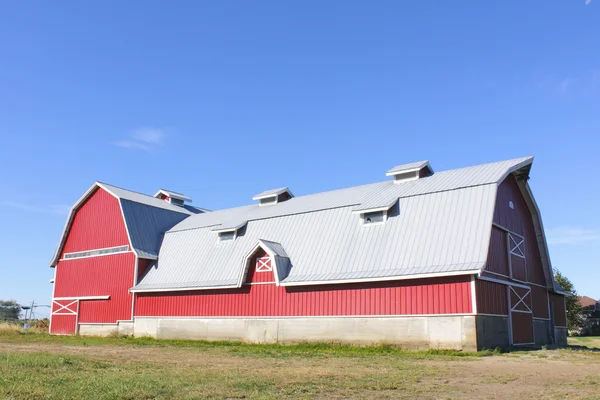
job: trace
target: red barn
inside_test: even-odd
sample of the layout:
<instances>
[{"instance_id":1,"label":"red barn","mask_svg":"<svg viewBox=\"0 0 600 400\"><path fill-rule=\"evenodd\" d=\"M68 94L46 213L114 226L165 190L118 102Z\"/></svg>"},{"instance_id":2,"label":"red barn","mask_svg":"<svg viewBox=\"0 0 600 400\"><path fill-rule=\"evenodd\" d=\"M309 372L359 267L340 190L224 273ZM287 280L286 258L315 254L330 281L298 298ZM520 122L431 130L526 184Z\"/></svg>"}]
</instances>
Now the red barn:
<instances>
[{"instance_id":1,"label":"red barn","mask_svg":"<svg viewBox=\"0 0 600 400\"><path fill-rule=\"evenodd\" d=\"M359 343L392 343L412 347L476 349L523 345L566 344L566 316L563 290L554 281L540 214L527 181L534 158L530 157L435 173L427 161L398 166L387 172L388 181L294 198L288 187L267 191L255 196L253 205L210 212L187 204L192 200L180 193L164 190L149 196L96 182L73 207L51 265L55 270L50 332L54 334L106 334L116 330L138 336L267 342L321 341Z\"/></svg>"}]
</instances>

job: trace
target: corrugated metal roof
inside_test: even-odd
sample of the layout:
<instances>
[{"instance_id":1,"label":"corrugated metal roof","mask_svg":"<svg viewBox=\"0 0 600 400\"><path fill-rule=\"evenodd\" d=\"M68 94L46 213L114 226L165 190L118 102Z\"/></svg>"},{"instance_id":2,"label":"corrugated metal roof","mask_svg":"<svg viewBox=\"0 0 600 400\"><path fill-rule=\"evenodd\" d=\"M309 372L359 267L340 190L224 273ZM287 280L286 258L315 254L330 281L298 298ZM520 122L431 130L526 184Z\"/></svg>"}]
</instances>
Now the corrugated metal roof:
<instances>
[{"instance_id":1,"label":"corrugated metal roof","mask_svg":"<svg viewBox=\"0 0 600 400\"><path fill-rule=\"evenodd\" d=\"M426 195L401 198L391 212L391 216L385 224L376 226L361 226L352 205L249 221L244 232L233 241L221 242L209 227L185 230L175 229L166 233L159 255L158 267L149 271L134 289L141 290L186 288L231 287L241 282L246 254L261 240L279 243L290 260L289 273L281 280L282 284L300 284L312 281L341 281L464 271L473 271L482 268L486 260L496 193L497 184L487 184Z\"/></svg>"},{"instance_id":2,"label":"corrugated metal roof","mask_svg":"<svg viewBox=\"0 0 600 400\"><path fill-rule=\"evenodd\" d=\"M423 160L425 161L420 161L396 166L386 172L386 175L391 175L399 173L406 171L418 169L420 170L424 167L429 165L429 161L427 160Z\"/></svg>"},{"instance_id":3,"label":"corrugated metal roof","mask_svg":"<svg viewBox=\"0 0 600 400\"><path fill-rule=\"evenodd\" d=\"M194 212L179 206L171 204L168 202L151 196L136 192L120 188L115 186L100 182L97 182L99 186L104 188L119 198L156 207L189 215L195 214Z\"/></svg>"},{"instance_id":4,"label":"corrugated metal roof","mask_svg":"<svg viewBox=\"0 0 600 400\"><path fill-rule=\"evenodd\" d=\"M286 192L291 193L288 187L281 187L283 188L279 188L265 191L253 196L252 200L259 200L265 198L276 196Z\"/></svg>"},{"instance_id":5,"label":"corrugated metal roof","mask_svg":"<svg viewBox=\"0 0 600 400\"><path fill-rule=\"evenodd\" d=\"M186 214L178 213L128 200L121 199L121 205L133 249L141 258L156 258L162 241L163 235L167 230L188 217Z\"/></svg>"},{"instance_id":6,"label":"corrugated metal roof","mask_svg":"<svg viewBox=\"0 0 600 400\"><path fill-rule=\"evenodd\" d=\"M474 186L501 182L505 176L518 169L528 166L533 161L533 157L522 158L458 169L438 172L431 176L412 181L395 183L391 180L338 190L296 197L290 199L284 202L270 205L266 207L257 204L194 215L172 228L171 231L194 229L224 224L231 225L242 220L250 221L349 206L360 206L356 209L362 209L364 205L372 208L373 204L382 205L388 204L400 198L439 192Z\"/></svg>"}]
</instances>

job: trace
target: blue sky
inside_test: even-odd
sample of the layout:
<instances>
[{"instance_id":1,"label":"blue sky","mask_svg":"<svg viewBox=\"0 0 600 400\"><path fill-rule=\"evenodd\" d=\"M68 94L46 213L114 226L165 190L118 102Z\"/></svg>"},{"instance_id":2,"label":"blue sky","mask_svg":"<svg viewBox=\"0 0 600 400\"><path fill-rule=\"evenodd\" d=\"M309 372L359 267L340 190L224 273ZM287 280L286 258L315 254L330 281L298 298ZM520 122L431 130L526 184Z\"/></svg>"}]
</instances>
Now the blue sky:
<instances>
[{"instance_id":1,"label":"blue sky","mask_svg":"<svg viewBox=\"0 0 600 400\"><path fill-rule=\"evenodd\" d=\"M597 183L600 123L600 0L532 1L280 2L174 2L13 2L0 5L0 157L1 161L0 244L4 260L0 268L0 297L49 304L52 272L48 265L65 221L67 210L96 179L152 195L161 186L188 194L198 206L214 209L249 204L253 195L263 190L286 185L299 195L383 180L386 169L401 163L429 159L436 171L528 155L536 156L530 182L544 217L553 264L572 279L580 293L600 298L600 216Z\"/></svg>"}]
</instances>

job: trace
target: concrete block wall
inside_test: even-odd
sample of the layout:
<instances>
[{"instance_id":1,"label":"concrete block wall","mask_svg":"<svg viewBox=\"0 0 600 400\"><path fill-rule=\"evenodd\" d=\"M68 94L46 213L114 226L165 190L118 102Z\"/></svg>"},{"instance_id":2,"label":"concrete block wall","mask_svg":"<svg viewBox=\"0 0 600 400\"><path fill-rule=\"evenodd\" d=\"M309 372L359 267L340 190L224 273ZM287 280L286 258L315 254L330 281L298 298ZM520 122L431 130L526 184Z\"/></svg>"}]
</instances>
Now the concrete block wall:
<instances>
[{"instance_id":1,"label":"concrete block wall","mask_svg":"<svg viewBox=\"0 0 600 400\"><path fill-rule=\"evenodd\" d=\"M131 321L119 321L118 323L112 324L87 324L83 323L79 324L79 335L86 336L108 336L115 333L115 332L121 335L133 336L134 332L134 323Z\"/></svg>"},{"instance_id":2,"label":"concrete block wall","mask_svg":"<svg viewBox=\"0 0 600 400\"><path fill-rule=\"evenodd\" d=\"M163 318L139 317L134 320L134 336L139 337L148 336L160 339L232 340L261 343L330 342L356 344L394 344L409 348L436 348L470 350L477 350L477 337L474 316L432 316L430 317L337 317L275 318Z\"/></svg>"}]
</instances>

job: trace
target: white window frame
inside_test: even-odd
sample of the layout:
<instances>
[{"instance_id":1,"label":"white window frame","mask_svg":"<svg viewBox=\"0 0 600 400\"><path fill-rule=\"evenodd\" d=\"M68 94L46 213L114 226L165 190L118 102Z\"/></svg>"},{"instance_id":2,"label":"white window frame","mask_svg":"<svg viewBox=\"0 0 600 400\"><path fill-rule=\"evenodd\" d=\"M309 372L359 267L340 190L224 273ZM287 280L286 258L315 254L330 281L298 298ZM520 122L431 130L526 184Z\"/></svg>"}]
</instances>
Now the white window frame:
<instances>
[{"instance_id":1,"label":"white window frame","mask_svg":"<svg viewBox=\"0 0 600 400\"><path fill-rule=\"evenodd\" d=\"M102 248L66 253L63 254L63 258L59 261L64 261L87 258L106 256L120 254L130 252L129 245L122 245L120 246L115 246L107 248ZM78 256L66 257L68 256L82 254L104 251L108 250L115 250L113 251L96 254Z\"/></svg>"},{"instance_id":2,"label":"white window frame","mask_svg":"<svg viewBox=\"0 0 600 400\"><path fill-rule=\"evenodd\" d=\"M228 242L235 241L237 238L237 230L233 230L235 231L226 231L218 232L218 238L220 242ZM228 233L233 233L233 237L230 239L224 239L222 235L223 234L230 234Z\"/></svg>"},{"instance_id":3,"label":"white window frame","mask_svg":"<svg viewBox=\"0 0 600 400\"><path fill-rule=\"evenodd\" d=\"M370 211L361 213L360 216L361 225L364 226L378 226L383 225L387 222L388 216L388 210L386 209L387 210L374 211ZM366 223L366 214L370 214L373 213L382 213L383 218L382 221Z\"/></svg>"},{"instance_id":4,"label":"white window frame","mask_svg":"<svg viewBox=\"0 0 600 400\"><path fill-rule=\"evenodd\" d=\"M256 263L255 272L272 272L273 270L272 265L272 261L271 257L267 256L257 258Z\"/></svg>"}]
</instances>

